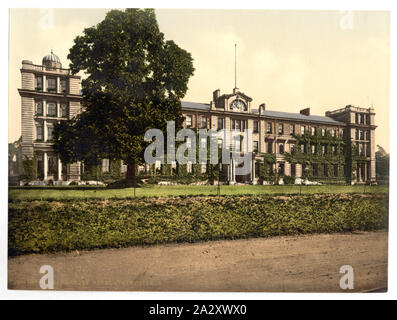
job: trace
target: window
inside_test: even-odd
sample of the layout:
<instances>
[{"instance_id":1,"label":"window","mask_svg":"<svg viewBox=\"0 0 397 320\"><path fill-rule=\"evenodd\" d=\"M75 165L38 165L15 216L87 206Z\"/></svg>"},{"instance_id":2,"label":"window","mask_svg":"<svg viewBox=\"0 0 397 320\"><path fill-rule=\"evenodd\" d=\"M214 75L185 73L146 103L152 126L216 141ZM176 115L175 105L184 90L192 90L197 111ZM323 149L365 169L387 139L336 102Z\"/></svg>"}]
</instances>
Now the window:
<instances>
[{"instance_id":1,"label":"window","mask_svg":"<svg viewBox=\"0 0 397 320\"><path fill-rule=\"evenodd\" d=\"M253 125L253 133L258 133L259 131L259 122L256 120L254 120Z\"/></svg>"},{"instance_id":2,"label":"window","mask_svg":"<svg viewBox=\"0 0 397 320\"><path fill-rule=\"evenodd\" d=\"M325 155L326 153L326 146L324 145L322 145L322 154Z\"/></svg>"},{"instance_id":3,"label":"window","mask_svg":"<svg viewBox=\"0 0 397 320\"><path fill-rule=\"evenodd\" d=\"M366 131L366 140L369 141L370 139L370 132L368 131Z\"/></svg>"},{"instance_id":4,"label":"window","mask_svg":"<svg viewBox=\"0 0 397 320\"><path fill-rule=\"evenodd\" d=\"M54 130L53 126L48 126L47 129L47 140L53 140L53 130Z\"/></svg>"},{"instance_id":5,"label":"window","mask_svg":"<svg viewBox=\"0 0 397 320\"><path fill-rule=\"evenodd\" d=\"M186 118L186 126L187 128L192 127L192 115L187 115Z\"/></svg>"},{"instance_id":6,"label":"window","mask_svg":"<svg viewBox=\"0 0 397 320\"><path fill-rule=\"evenodd\" d=\"M295 134L295 126L294 125L290 125L290 132L291 136L293 134Z\"/></svg>"},{"instance_id":7,"label":"window","mask_svg":"<svg viewBox=\"0 0 397 320\"><path fill-rule=\"evenodd\" d=\"M67 104L61 104L61 117L63 118L67 118L68 116L68 108Z\"/></svg>"},{"instance_id":8,"label":"window","mask_svg":"<svg viewBox=\"0 0 397 320\"><path fill-rule=\"evenodd\" d=\"M267 144L267 153L273 153L273 145L272 141L268 141Z\"/></svg>"},{"instance_id":9,"label":"window","mask_svg":"<svg viewBox=\"0 0 397 320\"><path fill-rule=\"evenodd\" d=\"M284 153L284 145L285 144L281 143L279 145L279 153L282 154Z\"/></svg>"},{"instance_id":10,"label":"window","mask_svg":"<svg viewBox=\"0 0 397 320\"><path fill-rule=\"evenodd\" d=\"M360 114L360 124L364 124L364 120L365 116L364 114Z\"/></svg>"},{"instance_id":11,"label":"window","mask_svg":"<svg viewBox=\"0 0 397 320\"><path fill-rule=\"evenodd\" d=\"M370 123L370 116L368 113L366 116L366 124L369 125Z\"/></svg>"},{"instance_id":12,"label":"window","mask_svg":"<svg viewBox=\"0 0 397 320\"><path fill-rule=\"evenodd\" d=\"M323 128L322 127L321 132L322 136L325 136L326 132L327 131Z\"/></svg>"},{"instance_id":13,"label":"window","mask_svg":"<svg viewBox=\"0 0 397 320\"><path fill-rule=\"evenodd\" d=\"M242 120L242 127L243 131L246 129L248 129L248 120Z\"/></svg>"},{"instance_id":14,"label":"window","mask_svg":"<svg viewBox=\"0 0 397 320\"><path fill-rule=\"evenodd\" d=\"M253 152L256 153L257 153L259 148L259 144L258 141L253 141Z\"/></svg>"},{"instance_id":15,"label":"window","mask_svg":"<svg viewBox=\"0 0 397 320\"><path fill-rule=\"evenodd\" d=\"M357 125L359 122L359 115L357 112L355 115L355 121Z\"/></svg>"},{"instance_id":16,"label":"window","mask_svg":"<svg viewBox=\"0 0 397 320\"><path fill-rule=\"evenodd\" d=\"M224 128L224 124L223 126L224 123L223 118L218 118L217 121L217 129L220 130Z\"/></svg>"},{"instance_id":17,"label":"window","mask_svg":"<svg viewBox=\"0 0 397 320\"><path fill-rule=\"evenodd\" d=\"M236 130L240 130L241 132L241 127L242 129L241 124L241 120L236 120L235 128Z\"/></svg>"},{"instance_id":18,"label":"window","mask_svg":"<svg viewBox=\"0 0 397 320\"><path fill-rule=\"evenodd\" d=\"M359 140L359 131L360 130L356 129L355 134L355 139L358 140Z\"/></svg>"},{"instance_id":19,"label":"window","mask_svg":"<svg viewBox=\"0 0 397 320\"><path fill-rule=\"evenodd\" d=\"M281 123L279 124L278 125L278 134L282 135L284 130L284 127L282 123Z\"/></svg>"},{"instance_id":20,"label":"window","mask_svg":"<svg viewBox=\"0 0 397 320\"><path fill-rule=\"evenodd\" d=\"M296 176L296 165L297 164L293 163L291 165L291 175L292 177Z\"/></svg>"},{"instance_id":21,"label":"window","mask_svg":"<svg viewBox=\"0 0 397 320\"><path fill-rule=\"evenodd\" d=\"M346 130L344 129L342 129L342 138L346 138Z\"/></svg>"},{"instance_id":22,"label":"window","mask_svg":"<svg viewBox=\"0 0 397 320\"><path fill-rule=\"evenodd\" d=\"M201 128L207 128L207 118L204 116L202 116L201 119Z\"/></svg>"},{"instance_id":23,"label":"window","mask_svg":"<svg viewBox=\"0 0 397 320\"><path fill-rule=\"evenodd\" d=\"M61 79L60 82L60 87L61 93L66 93L66 79Z\"/></svg>"},{"instance_id":24,"label":"window","mask_svg":"<svg viewBox=\"0 0 397 320\"><path fill-rule=\"evenodd\" d=\"M328 177L328 165L326 164L325 163L323 167L324 169L324 176L327 177Z\"/></svg>"},{"instance_id":25,"label":"window","mask_svg":"<svg viewBox=\"0 0 397 320\"><path fill-rule=\"evenodd\" d=\"M56 79L52 78L48 78L47 81L47 91L54 92L56 92Z\"/></svg>"},{"instance_id":26,"label":"window","mask_svg":"<svg viewBox=\"0 0 397 320\"><path fill-rule=\"evenodd\" d=\"M318 176L318 165L317 164L313 164L313 176Z\"/></svg>"},{"instance_id":27,"label":"window","mask_svg":"<svg viewBox=\"0 0 397 320\"><path fill-rule=\"evenodd\" d=\"M55 103L48 103L47 106L47 116L49 116L56 117L57 115L57 107Z\"/></svg>"},{"instance_id":28,"label":"window","mask_svg":"<svg viewBox=\"0 0 397 320\"><path fill-rule=\"evenodd\" d=\"M271 134L272 132L272 123L271 122L267 122L267 127L266 132Z\"/></svg>"},{"instance_id":29,"label":"window","mask_svg":"<svg viewBox=\"0 0 397 320\"><path fill-rule=\"evenodd\" d=\"M109 172L110 167L110 163L109 159L102 159L102 172Z\"/></svg>"},{"instance_id":30,"label":"window","mask_svg":"<svg viewBox=\"0 0 397 320\"><path fill-rule=\"evenodd\" d=\"M311 134L314 135L316 134L316 128L312 127L310 128L311 130Z\"/></svg>"},{"instance_id":31,"label":"window","mask_svg":"<svg viewBox=\"0 0 397 320\"><path fill-rule=\"evenodd\" d=\"M295 144L290 144L290 150L291 154L294 154L296 150L296 148Z\"/></svg>"},{"instance_id":32,"label":"window","mask_svg":"<svg viewBox=\"0 0 397 320\"><path fill-rule=\"evenodd\" d=\"M241 152L241 142L242 138L241 136L237 136L234 140L233 138L234 142L234 151L237 152Z\"/></svg>"},{"instance_id":33,"label":"window","mask_svg":"<svg viewBox=\"0 0 397 320\"><path fill-rule=\"evenodd\" d=\"M311 149L312 154L315 154L316 152L316 147L317 146L313 145L312 144Z\"/></svg>"},{"instance_id":34,"label":"window","mask_svg":"<svg viewBox=\"0 0 397 320\"><path fill-rule=\"evenodd\" d=\"M305 128L303 125L300 127L301 135L303 135L305 134Z\"/></svg>"},{"instance_id":35,"label":"window","mask_svg":"<svg viewBox=\"0 0 397 320\"><path fill-rule=\"evenodd\" d=\"M305 153L305 145L303 144L300 145L301 151L303 153Z\"/></svg>"},{"instance_id":36,"label":"window","mask_svg":"<svg viewBox=\"0 0 397 320\"><path fill-rule=\"evenodd\" d=\"M364 140L364 133L361 129L360 132L360 140Z\"/></svg>"},{"instance_id":37,"label":"window","mask_svg":"<svg viewBox=\"0 0 397 320\"><path fill-rule=\"evenodd\" d=\"M38 91L42 91L43 89L43 79L40 75L40 77L36 77L35 80L35 89Z\"/></svg>"},{"instance_id":38,"label":"window","mask_svg":"<svg viewBox=\"0 0 397 320\"><path fill-rule=\"evenodd\" d=\"M279 174L284 175L285 173L285 167L284 163L279 163L278 172Z\"/></svg>"},{"instance_id":39,"label":"window","mask_svg":"<svg viewBox=\"0 0 397 320\"><path fill-rule=\"evenodd\" d=\"M38 101L37 103L36 101L36 115L38 115L42 116L43 114L43 105L42 101Z\"/></svg>"},{"instance_id":40,"label":"window","mask_svg":"<svg viewBox=\"0 0 397 320\"><path fill-rule=\"evenodd\" d=\"M339 173L338 175L338 165L334 165L333 168L333 173L334 177L338 177Z\"/></svg>"},{"instance_id":41,"label":"window","mask_svg":"<svg viewBox=\"0 0 397 320\"><path fill-rule=\"evenodd\" d=\"M232 120L232 130L236 130L241 131L241 120Z\"/></svg>"},{"instance_id":42,"label":"window","mask_svg":"<svg viewBox=\"0 0 397 320\"><path fill-rule=\"evenodd\" d=\"M42 125L37 125L36 128L36 139L40 141L44 140L43 127Z\"/></svg>"}]
</instances>

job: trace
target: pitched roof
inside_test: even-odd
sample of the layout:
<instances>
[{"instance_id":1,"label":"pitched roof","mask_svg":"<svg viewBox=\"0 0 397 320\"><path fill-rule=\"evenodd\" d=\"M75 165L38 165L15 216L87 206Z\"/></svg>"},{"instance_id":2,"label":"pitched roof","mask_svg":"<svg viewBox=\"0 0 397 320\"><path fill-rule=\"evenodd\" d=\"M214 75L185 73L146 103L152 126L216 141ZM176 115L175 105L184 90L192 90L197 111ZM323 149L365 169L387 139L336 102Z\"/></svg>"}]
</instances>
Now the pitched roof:
<instances>
[{"instance_id":1,"label":"pitched roof","mask_svg":"<svg viewBox=\"0 0 397 320\"><path fill-rule=\"evenodd\" d=\"M311 115L309 116L303 115L299 113L294 113L282 112L278 111L264 110L261 115L266 117L275 118L287 119L305 121L309 121L325 123L337 125L342 125L345 123L337 121L330 117L324 116ZM206 111L210 110L210 104L192 102L188 102L182 101L181 103L183 109L202 110ZM258 109L253 109L250 111L254 114L258 114Z\"/></svg>"},{"instance_id":2,"label":"pitched roof","mask_svg":"<svg viewBox=\"0 0 397 320\"><path fill-rule=\"evenodd\" d=\"M210 105L208 104L192 102L188 102L182 101L181 104L183 109L191 109L206 110L210 110Z\"/></svg>"},{"instance_id":3,"label":"pitched roof","mask_svg":"<svg viewBox=\"0 0 397 320\"><path fill-rule=\"evenodd\" d=\"M292 113L275 111L267 110L263 110L262 113L263 116L279 118L298 120L307 121L320 122L334 124L345 124L342 122L337 121L330 117L325 116L309 115L310 116L299 114L301 113Z\"/></svg>"}]
</instances>

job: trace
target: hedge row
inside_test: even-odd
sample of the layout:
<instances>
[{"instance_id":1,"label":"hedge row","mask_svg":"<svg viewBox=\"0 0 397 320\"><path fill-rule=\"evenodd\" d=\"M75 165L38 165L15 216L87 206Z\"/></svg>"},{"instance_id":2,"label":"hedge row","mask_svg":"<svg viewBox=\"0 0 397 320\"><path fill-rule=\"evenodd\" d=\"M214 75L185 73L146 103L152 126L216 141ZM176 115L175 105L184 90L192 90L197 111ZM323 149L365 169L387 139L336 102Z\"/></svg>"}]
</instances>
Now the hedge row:
<instances>
[{"instance_id":1,"label":"hedge row","mask_svg":"<svg viewBox=\"0 0 397 320\"><path fill-rule=\"evenodd\" d=\"M384 193L370 195L319 195L278 197L266 196L192 197L117 200L31 201L9 201L9 255L15 255L100 248L121 247L145 244L188 242L222 239L230 239L316 233L349 232L357 230L366 231L388 228L388 196Z\"/></svg>"}]
</instances>

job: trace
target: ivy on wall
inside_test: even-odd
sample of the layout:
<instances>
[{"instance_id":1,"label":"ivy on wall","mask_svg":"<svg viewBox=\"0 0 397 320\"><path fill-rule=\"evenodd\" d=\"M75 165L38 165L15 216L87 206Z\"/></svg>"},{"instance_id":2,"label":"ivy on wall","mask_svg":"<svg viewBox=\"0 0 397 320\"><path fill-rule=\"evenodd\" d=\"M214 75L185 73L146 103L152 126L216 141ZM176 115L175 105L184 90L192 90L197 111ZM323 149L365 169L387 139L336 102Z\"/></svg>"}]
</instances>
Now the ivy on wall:
<instances>
[{"instance_id":1,"label":"ivy on wall","mask_svg":"<svg viewBox=\"0 0 397 320\"><path fill-rule=\"evenodd\" d=\"M302 164L302 178L323 181L328 183L331 182L350 182L356 178L355 174L357 167L357 163L367 161L365 156L358 155L356 147L353 143L349 143L343 138L332 136L327 129L324 136L319 131L314 135L307 133L302 135L296 134L293 135L297 141L295 151L291 153L285 153L285 159L289 162ZM337 174L333 171L337 165Z\"/></svg>"},{"instance_id":2,"label":"ivy on wall","mask_svg":"<svg viewBox=\"0 0 397 320\"><path fill-rule=\"evenodd\" d=\"M37 157L35 154L30 160L29 158L25 156L25 157L22 161L22 171L21 180L29 182L30 181L36 180L38 178L37 173Z\"/></svg>"}]
</instances>

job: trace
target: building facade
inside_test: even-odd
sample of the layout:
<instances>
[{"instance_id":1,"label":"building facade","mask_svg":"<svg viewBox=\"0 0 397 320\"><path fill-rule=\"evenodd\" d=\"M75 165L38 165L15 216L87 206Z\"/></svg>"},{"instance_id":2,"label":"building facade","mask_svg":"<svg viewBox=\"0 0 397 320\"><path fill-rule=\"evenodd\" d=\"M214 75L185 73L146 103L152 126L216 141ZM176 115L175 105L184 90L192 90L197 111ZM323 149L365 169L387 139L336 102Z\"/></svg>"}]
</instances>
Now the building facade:
<instances>
[{"instance_id":1,"label":"building facade","mask_svg":"<svg viewBox=\"0 0 397 320\"><path fill-rule=\"evenodd\" d=\"M249 144L242 138L238 146L234 146L236 151L247 150L253 152L253 161L250 174L246 176L236 177L235 172L235 163L231 162L227 169L227 178L229 183L242 182L256 184L259 180L260 163L270 155L273 159L266 169L268 174L293 177L296 183L306 177L315 180L335 181L353 183L376 183L375 160L375 114L373 108L358 108L350 105L338 110L326 112L325 116L310 115L310 108L303 109L298 113L291 113L268 110L264 103L255 108L252 104L252 99L235 88L231 94L220 95L220 90L213 91L213 100L209 103L200 103L182 102L182 111L185 118L184 128L203 128L217 130L225 129L231 131L248 129L252 130L252 140Z\"/></svg>"},{"instance_id":2,"label":"building facade","mask_svg":"<svg viewBox=\"0 0 397 320\"><path fill-rule=\"evenodd\" d=\"M71 164L63 164L53 150L53 129L55 123L69 119L81 112L81 106L80 77L72 74L70 70L63 68L59 58L52 52L43 58L41 65L36 65L32 62L27 60L22 60L21 77L22 81L21 86L18 90L21 97L21 123L22 139L21 143L22 155L23 160L29 159L30 160L34 159L35 166L37 166L37 180L52 181L55 183L70 180L78 180L80 177L80 167L79 163Z\"/></svg>"},{"instance_id":3,"label":"building facade","mask_svg":"<svg viewBox=\"0 0 397 320\"><path fill-rule=\"evenodd\" d=\"M296 183L304 179L335 181L353 183L376 183L375 160L375 114L373 108L359 108L349 105L344 108L328 112L323 116L310 115L310 108L303 109L298 113L291 113L268 110L264 103L254 107L252 98L235 88L231 94L221 94L219 90L214 90L211 103L203 103L181 102L185 128L238 131L242 133L235 150L241 153L245 151L252 152L253 158L250 168L250 173L244 176L236 176L236 163L232 160L230 164L223 167L226 172L227 181L232 184L238 182L255 184L264 180L263 176L293 177ZM72 74L70 70L62 68L59 58L52 52L43 58L41 65L36 65L26 59L22 61L21 75L22 85L18 90L21 98L22 139L20 143L22 161L35 159L38 180L60 184L64 181L79 180L87 172L80 163L63 164L53 150L53 128L55 123L73 118L81 111L80 77ZM250 129L253 134L247 142L243 134L245 129ZM103 173L109 166L109 160L104 159L102 165ZM125 166L121 163L121 173L125 172Z\"/></svg>"}]
</instances>

